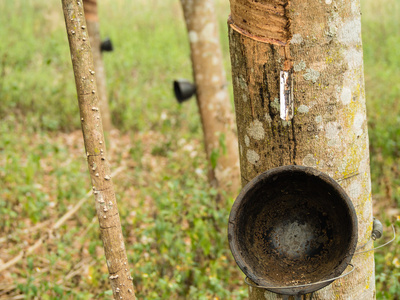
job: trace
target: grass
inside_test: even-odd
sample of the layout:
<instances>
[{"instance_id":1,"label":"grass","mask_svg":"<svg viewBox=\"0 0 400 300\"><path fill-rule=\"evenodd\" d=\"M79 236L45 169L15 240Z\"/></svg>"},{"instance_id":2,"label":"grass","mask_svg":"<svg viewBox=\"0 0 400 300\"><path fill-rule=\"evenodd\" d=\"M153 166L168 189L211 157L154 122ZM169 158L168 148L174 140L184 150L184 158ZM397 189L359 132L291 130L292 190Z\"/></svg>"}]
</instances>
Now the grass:
<instances>
[{"instance_id":1,"label":"grass","mask_svg":"<svg viewBox=\"0 0 400 300\"><path fill-rule=\"evenodd\" d=\"M374 203L374 214L387 224L394 223L399 225L400 185L400 87L399 83L400 77L400 37L398 30L400 23L400 3L396 1L385 0L378 3L373 1L365 0L361 2L363 10L363 35L365 72L370 148L372 186ZM398 260L400 239L398 237L395 242L375 255L376 267L376 287L378 299L400 299L400 264Z\"/></svg>"},{"instance_id":2,"label":"grass","mask_svg":"<svg viewBox=\"0 0 400 300\"><path fill-rule=\"evenodd\" d=\"M186 33L178 1L139 1L105 0L100 3L101 35L111 37L116 51L104 55L113 120L118 130L108 134L109 155L113 168L123 165L126 169L115 178L116 190L132 273L139 299L245 299L248 293L242 275L231 257L226 236L226 223L232 201L216 206L215 192L207 183L200 121L194 100L179 107L173 98L171 84L174 78L191 78L191 67ZM84 152L71 63L60 1L7 0L0 2L0 11L8 18L0 18L0 36L6 37L0 45L0 264L9 260L42 236L50 224L55 222L85 195L90 186ZM363 0L363 36L374 206L375 215L387 225L398 218L400 198L400 118L399 95L400 38L398 34L400 5L396 0L373 1ZM93 205L90 198L72 219L66 222L43 247L0 275L0 299L111 299L106 267ZM400 299L400 264L398 260L399 239L376 254L377 298L382 299ZM226 69L230 69L226 30L227 2L217 1L217 5Z\"/></svg>"}]
</instances>

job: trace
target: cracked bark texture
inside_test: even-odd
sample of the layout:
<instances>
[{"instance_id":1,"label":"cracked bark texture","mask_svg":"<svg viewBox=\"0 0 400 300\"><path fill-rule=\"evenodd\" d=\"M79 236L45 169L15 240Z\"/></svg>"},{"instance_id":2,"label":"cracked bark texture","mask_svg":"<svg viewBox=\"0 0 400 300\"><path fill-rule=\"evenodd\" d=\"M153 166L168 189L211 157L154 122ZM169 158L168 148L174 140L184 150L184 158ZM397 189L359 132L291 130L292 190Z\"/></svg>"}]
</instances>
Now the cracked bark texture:
<instances>
[{"instance_id":1,"label":"cracked bark texture","mask_svg":"<svg viewBox=\"0 0 400 300\"><path fill-rule=\"evenodd\" d=\"M284 165L302 165L315 168L329 175L340 183L352 200L358 216L359 239L357 247L368 243L364 249L371 249L372 211L368 137L364 88L360 5L359 0L325 0L321 1L301 0L231 0L231 15L229 19L229 32L235 107L238 131L241 176L243 185L265 170ZM313 299L375 299L374 252L367 252L353 257L352 263L357 267L354 272L315 293ZM291 121L280 120L279 78L281 70L292 71L295 115ZM250 299L280 299L283 297L258 288L249 288Z\"/></svg>"},{"instance_id":2,"label":"cracked bark texture","mask_svg":"<svg viewBox=\"0 0 400 300\"><path fill-rule=\"evenodd\" d=\"M98 92L93 64L92 54L81 0L62 0L63 9L68 37L75 80L77 90L82 129L88 165L92 183L96 209L109 273L109 277L113 293L114 299L136 299L127 259L115 194L109 165L106 155L106 150L99 104Z\"/></svg>"},{"instance_id":3,"label":"cracked bark texture","mask_svg":"<svg viewBox=\"0 0 400 300\"><path fill-rule=\"evenodd\" d=\"M222 62L222 54L220 44L216 19L214 9L214 2L211 0L181 0L183 11L188 33L190 44L192 65L197 92L197 102L201 118L203 130L205 147L208 160L211 161L213 155L218 156L215 168L210 168L209 177L211 184L226 192L231 196L236 196L240 187L239 164L237 138L234 128L234 117L230 101L227 87L226 76Z\"/></svg>"},{"instance_id":4,"label":"cracked bark texture","mask_svg":"<svg viewBox=\"0 0 400 300\"><path fill-rule=\"evenodd\" d=\"M107 94L106 83L106 78L104 65L100 48L101 42L99 24L98 17L97 0L83 0L84 10L85 17L93 56L95 74L97 83L98 94L99 98L102 117L103 128L105 131L109 131L113 128L112 125L111 113L110 112Z\"/></svg>"}]
</instances>

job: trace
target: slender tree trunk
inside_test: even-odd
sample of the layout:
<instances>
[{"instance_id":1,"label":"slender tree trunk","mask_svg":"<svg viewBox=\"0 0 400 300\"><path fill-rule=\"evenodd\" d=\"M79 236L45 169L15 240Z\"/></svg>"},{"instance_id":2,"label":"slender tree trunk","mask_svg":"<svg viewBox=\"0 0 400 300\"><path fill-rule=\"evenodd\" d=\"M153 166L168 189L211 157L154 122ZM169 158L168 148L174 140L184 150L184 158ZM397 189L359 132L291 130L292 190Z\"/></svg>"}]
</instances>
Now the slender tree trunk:
<instances>
[{"instance_id":1,"label":"slender tree trunk","mask_svg":"<svg viewBox=\"0 0 400 300\"><path fill-rule=\"evenodd\" d=\"M103 128L106 131L110 131L112 128L112 123L107 94L106 83L106 77L105 72L104 65L100 48L101 42L98 17L97 0L83 0L85 17L89 36L92 49L93 58L98 91L98 95L100 102L100 107L102 116Z\"/></svg>"},{"instance_id":2,"label":"slender tree trunk","mask_svg":"<svg viewBox=\"0 0 400 300\"><path fill-rule=\"evenodd\" d=\"M212 167L209 173L210 182L222 189L235 196L239 189L240 180L239 175L239 164L237 138L234 129L234 117L231 106L227 87L226 76L224 71L217 24L214 9L214 4L212 0L181 0L183 10L190 42L192 66L197 90L197 100L202 122L206 152Z\"/></svg>"},{"instance_id":3,"label":"slender tree trunk","mask_svg":"<svg viewBox=\"0 0 400 300\"><path fill-rule=\"evenodd\" d=\"M64 14L72 61L78 98L84 142L87 155L87 160L95 198L95 205L98 217L103 244L109 272L109 277L113 293L114 299L135 299L133 285L128 264L114 189L109 165L106 155L105 141L102 126L102 120L99 107L98 90L96 86L96 79L93 64L93 60L81 0L62 0Z\"/></svg>"},{"instance_id":4,"label":"slender tree trunk","mask_svg":"<svg viewBox=\"0 0 400 300\"><path fill-rule=\"evenodd\" d=\"M268 169L284 165L301 165L313 167L328 174L339 182L351 198L356 209L359 223L359 247L369 241L372 227L372 213L368 139L364 87L360 13L359 1L266 0L231 0L231 16L229 20L230 47L240 154L242 184L244 185L257 175ZM313 299L375 299L374 264L373 251L354 256L353 260L356 270L350 275L315 293ZM294 118L284 112L281 119L280 96L281 70L291 75L292 91L294 102ZM249 288L250 299L279 299L282 297L261 289ZM372 243L368 243L367 249L372 248Z\"/></svg>"}]
</instances>

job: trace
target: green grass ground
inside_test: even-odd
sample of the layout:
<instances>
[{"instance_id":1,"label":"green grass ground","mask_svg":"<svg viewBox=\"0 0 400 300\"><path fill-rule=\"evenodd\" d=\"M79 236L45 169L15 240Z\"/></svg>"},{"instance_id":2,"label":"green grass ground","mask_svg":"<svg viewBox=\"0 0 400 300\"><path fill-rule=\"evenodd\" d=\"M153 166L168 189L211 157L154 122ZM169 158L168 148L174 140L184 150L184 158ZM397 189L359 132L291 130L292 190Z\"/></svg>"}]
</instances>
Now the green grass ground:
<instances>
[{"instance_id":1,"label":"green grass ground","mask_svg":"<svg viewBox=\"0 0 400 300\"><path fill-rule=\"evenodd\" d=\"M187 39L178 1L140 1L100 0L101 35L111 37L116 51L104 55L113 120L118 130L108 134L109 154L113 168L124 166L125 170L115 177L116 190L138 299L245 299L247 294L242 275L231 258L226 236L226 224L232 200L223 206L216 206L215 192L207 183L200 122L194 100L179 107L173 98L170 84L174 78L192 78ZM71 63L60 1L6 0L0 3L0 83L0 265L31 245L45 233L47 229L84 197L90 186L84 152ZM366 85L371 151L371 165L375 214L388 225L399 217L400 189L400 34L400 3L396 0L363 0L363 33ZM0 275L0 299L109 299L111 295L91 197L74 216L68 221L39 249ZM376 253L377 299L400 299L400 266L397 241ZM226 21L229 5L221 0L217 4L226 69L230 68L227 42Z\"/></svg>"}]
</instances>

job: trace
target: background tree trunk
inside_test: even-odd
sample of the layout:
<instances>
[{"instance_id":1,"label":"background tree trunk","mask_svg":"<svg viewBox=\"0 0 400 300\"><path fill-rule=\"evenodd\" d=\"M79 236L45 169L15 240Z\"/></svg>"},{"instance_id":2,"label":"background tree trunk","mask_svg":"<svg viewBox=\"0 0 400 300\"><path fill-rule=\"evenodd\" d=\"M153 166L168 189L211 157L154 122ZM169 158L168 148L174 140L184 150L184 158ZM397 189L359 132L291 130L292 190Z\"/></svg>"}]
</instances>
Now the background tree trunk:
<instances>
[{"instance_id":1,"label":"background tree trunk","mask_svg":"<svg viewBox=\"0 0 400 300\"><path fill-rule=\"evenodd\" d=\"M99 102L94 72L93 61L81 0L62 0L64 14L72 61L78 98L84 142L87 155L87 160L95 197L95 203L109 274L114 299L135 299L132 280L129 269L114 190L109 164L106 155L105 141L102 126L102 120L98 106Z\"/></svg>"},{"instance_id":2,"label":"background tree trunk","mask_svg":"<svg viewBox=\"0 0 400 300\"><path fill-rule=\"evenodd\" d=\"M107 95L106 80L104 65L102 58L102 54L100 48L101 42L98 17L97 0L83 0L85 17L89 36L92 49L93 59L98 91L98 96L100 100L100 107L102 116L103 128L106 131L110 131L112 128L112 122Z\"/></svg>"},{"instance_id":3,"label":"background tree trunk","mask_svg":"<svg viewBox=\"0 0 400 300\"><path fill-rule=\"evenodd\" d=\"M228 192L231 196L235 196L239 189L240 182L239 171L239 164L237 138L234 129L234 117L231 106L223 64L217 24L214 9L214 4L212 0L181 0L183 10L190 42L192 64L197 93L197 101L201 117L204 136L204 141L208 160L211 162L211 169L209 173L209 178L211 183Z\"/></svg>"},{"instance_id":4,"label":"background tree trunk","mask_svg":"<svg viewBox=\"0 0 400 300\"><path fill-rule=\"evenodd\" d=\"M257 175L268 169L284 165L299 165L310 166L328 174L339 182L351 198L357 213L359 225L359 247L368 242L372 228L372 211L368 139L364 87L360 11L359 0L348 1L274 0L257 1L253 0L231 0L231 16L229 22L230 47L240 154L242 184L244 185ZM350 275L315 293L313 299L375 299L374 259L373 251L354 256L353 260L356 270ZM291 72L293 80L294 118L283 121L280 117L280 101L279 90L280 74L283 70ZM256 288L249 288L250 299L281 299L278 295ZM367 250L373 247L372 243L368 243Z\"/></svg>"}]
</instances>

